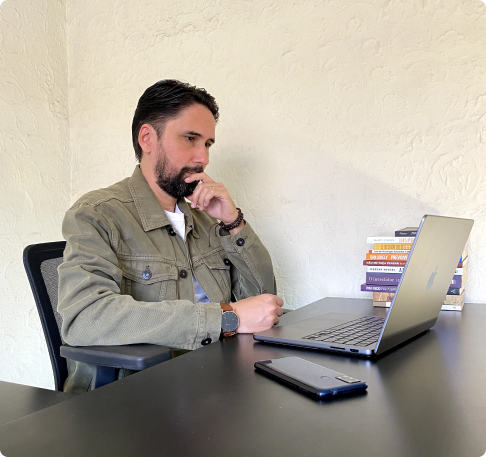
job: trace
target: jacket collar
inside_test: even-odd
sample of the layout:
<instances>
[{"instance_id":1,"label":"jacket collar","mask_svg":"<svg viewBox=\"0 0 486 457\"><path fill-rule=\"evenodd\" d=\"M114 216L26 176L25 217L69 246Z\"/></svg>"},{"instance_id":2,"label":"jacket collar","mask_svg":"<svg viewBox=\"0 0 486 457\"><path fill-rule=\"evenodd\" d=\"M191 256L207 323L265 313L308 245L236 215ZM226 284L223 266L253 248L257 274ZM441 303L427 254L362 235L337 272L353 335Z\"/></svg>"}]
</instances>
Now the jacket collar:
<instances>
[{"instance_id":1,"label":"jacket collar","mask_svg":"<svg viewBox=\"0 0 486 457\"><path fill-rule=\"evenodd\" d=\"M177 204L181 212L184 213L185 219L185 225L186 237L191 230L193 231L193 235L195 238L199 238L199 236L196 231L194 227L194 225L193 216L189 205L186 200L183 198L179 200L178 200Z\"/></svg>"},{"instance_id":2,"label":"jacket collar","mask_svg":"<svg viewBox=\"0 0 486 457\"><path fill-rule=\"evenodd\" d=\"M131 177L129 178L128 185L141 221L144 232L171 225L170 221L145 178L138 165L137 165ZM194 227L192 214L188 205L185 199L181 199L176 203L185 216L186 234Z\"/></svg>"}]
</instances>

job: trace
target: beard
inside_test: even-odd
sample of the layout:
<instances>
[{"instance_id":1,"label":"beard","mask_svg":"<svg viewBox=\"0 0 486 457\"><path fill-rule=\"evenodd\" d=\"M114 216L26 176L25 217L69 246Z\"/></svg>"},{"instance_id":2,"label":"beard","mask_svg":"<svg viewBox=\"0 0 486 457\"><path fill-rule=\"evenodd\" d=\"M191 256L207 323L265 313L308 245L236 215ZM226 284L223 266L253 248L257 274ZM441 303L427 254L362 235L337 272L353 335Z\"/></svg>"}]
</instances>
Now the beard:
<instances>
[{"instance_id":1,"label":"beard","mask_svg":"<svg viewBox=\"0 0 486 457\"><path fill-rule=\"evenodd\" d=\"M184 197L186 197L192 194L200 181L195 181L187 184L184 180L187 176L188 173L199 173L204 171L202 166L190 167L184 167L178 172L170 167L166 155L163 155L157 162L155 169L156 184L169 195L178 200Z\"/></svg>"}]
</instances>

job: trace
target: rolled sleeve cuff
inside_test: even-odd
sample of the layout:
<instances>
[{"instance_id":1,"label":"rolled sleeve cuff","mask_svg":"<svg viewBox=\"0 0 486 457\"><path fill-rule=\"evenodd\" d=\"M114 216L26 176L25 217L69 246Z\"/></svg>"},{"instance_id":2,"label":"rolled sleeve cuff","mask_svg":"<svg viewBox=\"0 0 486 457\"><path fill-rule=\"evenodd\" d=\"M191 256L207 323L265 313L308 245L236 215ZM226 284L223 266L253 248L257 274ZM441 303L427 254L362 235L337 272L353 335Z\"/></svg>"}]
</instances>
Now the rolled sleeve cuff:
<instances>
[{"instance_id":1,"label":"rolled sleeve cuff","mask_svg":"<svg viewBox=\"0 0 486 457\"><path fill-rule=\"evenodd\" d=\"M221 323L222 315L220 303L205 303L198 305L200 308L200 320L194 346L195 349L204 346L203 341L207 340L209 337L213 343L220 340L219 339L221 332Z\"/></svg>"},{"instance_id":2,"label":"rolled sleeve cuff","mask_svg":"<svg viewBox=\"0 0 486 457\"><path fill-rule=\"evenodd\" d=\"M222 229L220 233L224 236L220 236L221 243L226 252L230 253L233 252L241 253L242 252L249 249L258 238L258 237L250 225L246 221L245 225L241 231L234 235L230 235L228 231Z\"/></svg>"}]
</instances>

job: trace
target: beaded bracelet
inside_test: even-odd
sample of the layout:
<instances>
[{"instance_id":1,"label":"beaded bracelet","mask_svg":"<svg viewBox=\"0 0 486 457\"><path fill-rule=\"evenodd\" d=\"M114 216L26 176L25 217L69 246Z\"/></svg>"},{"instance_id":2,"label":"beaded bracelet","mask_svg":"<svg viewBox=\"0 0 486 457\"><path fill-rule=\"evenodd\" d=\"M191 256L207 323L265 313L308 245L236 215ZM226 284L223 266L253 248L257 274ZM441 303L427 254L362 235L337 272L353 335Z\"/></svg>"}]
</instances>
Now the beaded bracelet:
<instances>
[{"instance_id":1,"label":"beaded bracelet","mask_svg":"<svg viewBox=\"0 0 486 457\"><path fill-rule=\"evenodd\" d=\"M221 221L218 225L222 228L226 230L231 230L239 226L242 221L244 216L240 208L237 207L238 215L238 216L235 221L229 224L225 224Z\"/></svg>"}]
</instances>

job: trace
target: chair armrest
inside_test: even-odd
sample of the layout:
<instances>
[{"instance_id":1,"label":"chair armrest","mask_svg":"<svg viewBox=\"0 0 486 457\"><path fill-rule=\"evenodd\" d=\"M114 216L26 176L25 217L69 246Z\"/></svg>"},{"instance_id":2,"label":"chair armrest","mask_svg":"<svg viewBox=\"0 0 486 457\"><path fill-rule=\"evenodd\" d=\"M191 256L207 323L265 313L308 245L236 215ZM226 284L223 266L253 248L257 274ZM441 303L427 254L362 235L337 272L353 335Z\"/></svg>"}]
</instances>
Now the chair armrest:
<instances>
[{"instance_id":1,"label":"chair armrest","mask_svg":"<svg viewBox=\"0 0 486 457\"><path fill-rule=\"evenodd\" d=\"M140 371L168 360L171 358L171 350L169 347L147 344L133 344L135 345L111 346L95 346L77 347L66 345L60 346L60 355L65 358L93 365L117 368L121 368Z\"/></svg>"}]
</instances>

